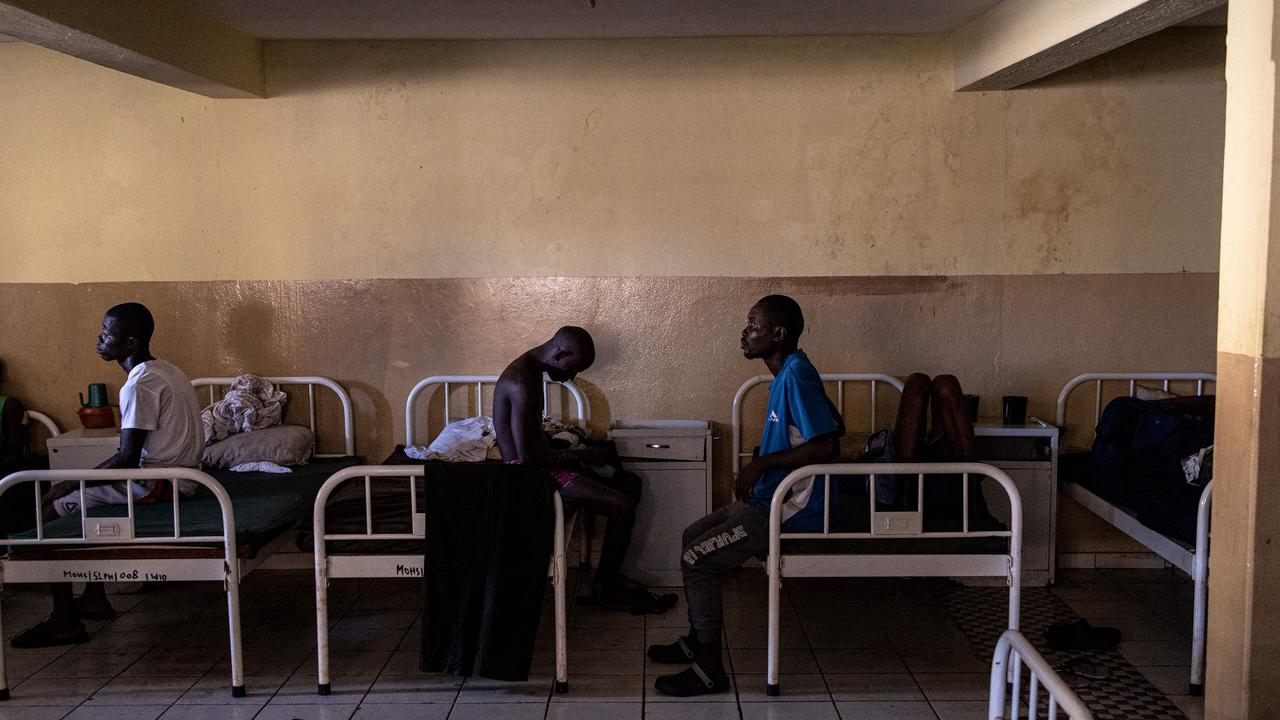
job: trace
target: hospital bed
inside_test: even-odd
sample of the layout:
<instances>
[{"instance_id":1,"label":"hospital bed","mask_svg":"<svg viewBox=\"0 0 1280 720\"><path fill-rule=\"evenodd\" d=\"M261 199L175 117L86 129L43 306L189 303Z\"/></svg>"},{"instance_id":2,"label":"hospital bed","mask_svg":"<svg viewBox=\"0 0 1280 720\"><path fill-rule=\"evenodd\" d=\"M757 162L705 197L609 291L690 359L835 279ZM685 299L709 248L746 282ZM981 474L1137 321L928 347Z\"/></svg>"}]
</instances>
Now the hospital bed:
<instances>
[{"instance_id":1,"label":"hospital bed","mask_svg":"<svg viewBox=\"0 0 1280 720\"><path fill-rule=\"evenodd\" d=\"M769 521L769 552L765 563L768 580L768 638L767 695L780 695L779 674L781 589L782 577L999 577L1009 585L1008 629L1019 627L1022 532L1022 504L1016 485L1002 470L986 464L967 462L963 463L837 463L809 466L792 471L781 481L772 499ZM868 399L868 431L875 432L881 404L880 385L901 392L902 384L896 377L877 373L822 373L824 382L836 385L836 404L855 434L861 425L846 405L851 385ZM816 492L826 493L822 532L783 532L782 509L792 487L811 478L818 482ZM969 485L985 478L992 480L1007 500L1007 523L970 522ZM878 510L875 498L877 476L893 476L899 481L914 476L918 509L907 512ZM927 483L954 482L960 478L961 518L939 518L922 511ZM742 448L744 401L752 387L766 385L772 378L766 375L749 379L735 395L733 406L733 461L735 476L743 459L753 454ZM843 503L833 510L832 489L837 481L854 488L865 477L866 507Z\"/></svg>"},{"instance_id":2,"label":"hospital bed","mask_svg":"<svg viewBox=\"0 0 1280 720\"><path fill-rule=\"evenodd\" d=\"M1039 710L1044 709L1044 716L1051 720L1064 717L1074 720L1093 720L1093 715L1080 698L1053 669L1049 663L1019 631L1011 629L1005 631L998 640L991 665L988 720L1017 720L1024 717L1028 720L1034 720L1042 716ZM1025 714L1020 711L1023 700L1022 683L1025 666L1026 673Z\"/></svg>"},{"instance_id":3,"label":"hospital bed","mask_svg":"<svg viewBox=\"0 0 1280 720\"><path fill-rule=\"evenodd\" d=\"M332 578L422 578L424 570L425 532L421 462L411 460L398 451L383 465L365 465L347 468L329 478L316 496L310 540L313 547L316 587L318 691L322 696L330 693L331 670L329 660L328 584ZM427 377L416 384L407 396L405 412L405 446L429 440L432 397L439 397L441 423L484 413L486 390L499 379L494 375L451 375ZM567 693L566 567L565 547L570 530L566 531L563 505L558 492L553 495L555 522L553 553L549 570L554 593L556 664L555 691ZM589 419L589 405L585 394L571 382L558 383L543 377L543 414L558 412L566 421L574 417L583 427ZM460 389L464 394L461 414L455 412ZM427 422L419 434L417 422L420 412Z\"/></svg>"},{"instance_id":4,"label":"hospital bed","mask_svg":"<svg viewBox=\"0 0 1280 720\"><path fill-rule=\"evenodd\" d=\"M1106 488L1089 482L1087 475L1076 477L1065 477L1063 486L1067 494L1092 512L1190 576L1194 583L1192 651L1189 691L1193 696L1203 694L1207 608L1207 584L1212 482L1206 483L1196 507L1194 538L1176 538L1158 532L1139 521L1133 509L1120 504L1107 495ZM1096 426L1102 414L1107 383L1124 383L1129 397L1135 396L1139 387L1157 383L1164 390L1194 387L1196 396L1204 395L1207 384L1216 383L1216 374L1207 372L1150 373L1098 373L1084 373L1073 378L1062 388L1057 401L1056 424L1065 430L1070 427L1069 420L1082 424L1078 415L1068 418L1071 397L1081 387L1092 383L1094 400L1092 422Z\"/></svg>"},{"instance_id":5,"label":"hospital bed","mask_svg":"<svg viewBox=\"0 0 1280 720\"><path fill-rule=\"evenodd\" d=\"M244 697L239 592L240 580L291 538L299 517L311 511L313 498L329 474L355 463L352 403L345 389L331 379L313 376L267 377L281 387L305 387L309 424L314 436L317 432L317 388L332 392L341 407L343 453L314 452L311 460L286 475L173 468L99 470L41 470L16 472L0 480L0 493L23 482L78 482L81 492L91 481L184 480L199 486L190 498L174 492L172 500L148 504L102 505L46 522L37 522L34 530L9 537L7 554L0 558L0 577L6 583L222 581L227 595L232 697ZM207 388L211 399L234 378L203 378L192 381L197 388ZM0 700L8 696L3 650L0 646ZM40 493L37 485L35 517L40 517Z\"/></svg>"}]
</instances>

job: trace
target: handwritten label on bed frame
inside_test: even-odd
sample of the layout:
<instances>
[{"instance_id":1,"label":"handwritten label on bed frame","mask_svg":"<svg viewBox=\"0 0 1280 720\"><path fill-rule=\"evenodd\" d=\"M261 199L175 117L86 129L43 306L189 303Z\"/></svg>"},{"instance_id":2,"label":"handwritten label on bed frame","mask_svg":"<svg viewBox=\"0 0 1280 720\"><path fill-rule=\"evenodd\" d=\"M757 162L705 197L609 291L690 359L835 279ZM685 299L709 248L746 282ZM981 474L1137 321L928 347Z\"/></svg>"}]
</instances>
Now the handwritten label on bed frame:
<instances>
[{"instance_id":1,"label":"handwritten label on bed frame","mask_svg":"<svg viewBox=\"0 0 1280 720\"><path fill-rule=\"evenodd\" d=\"M423 568L418 566L406 565L397 563L395 567L395 575L403 577L422 577L423 573Z\"/></svg>"},{"instance_id":2,"label":"handwritten label on bed frame","mask_svg":"<svg viewBox=\"0 0 1280 720\"><path fill-rule=\"evenodd\" d=\"M145 571L135 568L128 568L111 571L85 570L63 570L62 575L64 580L69 581L98 582L125 582L148 581L167 581L167 573Z\"/></svg>"}]
</instances>

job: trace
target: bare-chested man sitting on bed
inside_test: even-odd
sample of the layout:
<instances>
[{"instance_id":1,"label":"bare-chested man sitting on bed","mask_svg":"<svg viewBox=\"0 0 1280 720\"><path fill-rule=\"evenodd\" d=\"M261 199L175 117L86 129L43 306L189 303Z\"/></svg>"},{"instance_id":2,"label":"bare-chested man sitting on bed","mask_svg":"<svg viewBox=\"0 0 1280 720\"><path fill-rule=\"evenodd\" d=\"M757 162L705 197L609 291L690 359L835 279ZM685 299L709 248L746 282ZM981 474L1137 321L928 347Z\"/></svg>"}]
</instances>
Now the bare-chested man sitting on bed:
<instances>
[{"instance_id":1,"label":"bare-chested man sitting on bed","mask_svg":"<svg viewBox=\"0 0 1280 720\"><path fill-rule=\"evenodd\" d=\"M636 475L614 468L606 474L589 470L609 465L610 456L603 447L589 445L575 450L555 450L549 444L543 430L543 374L558 382L569 381L593 364L595 357L594 343L589 333L580 327L568 326L559 329L550 340L524 353L509 364L500 376L495 389L493 416L497 442L503 461L510 463L533 464L546 471L559 487L562 498L575 508L603 515L608 521L596 575L591 586L591 601L604 607L645 612L662 612L675 602L675 595L661 597L650 594L645 587L622 576L620 569L630 541L641 490L640 480Z\"/></svg>"}]
</instances>

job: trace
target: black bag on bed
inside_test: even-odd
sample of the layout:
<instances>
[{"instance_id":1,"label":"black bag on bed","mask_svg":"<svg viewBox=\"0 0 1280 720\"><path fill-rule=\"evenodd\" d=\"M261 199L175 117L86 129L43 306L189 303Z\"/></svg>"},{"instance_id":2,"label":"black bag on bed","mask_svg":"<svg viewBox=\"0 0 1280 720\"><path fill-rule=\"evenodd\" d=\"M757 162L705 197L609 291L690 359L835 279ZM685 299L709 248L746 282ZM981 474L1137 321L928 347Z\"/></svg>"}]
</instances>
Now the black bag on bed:
<instances>
[{"instance_id":1,"label":"black bag on bed","mask_svg":"<svg viewBox=\"0 0 1280 720\"><path fill-rule=\"evenodd\" d=\"M1202 396L1150 401L1127 397L1116 398L1107 405L1098 424L1092 452L1093 469L1110 500L1131 510L1144 525L1163 534L1186 540L1194 538L1196 509L1202 486L1187 483L1181 460L1214 443L1214 396Z\"/></svg>"}]
</instances>

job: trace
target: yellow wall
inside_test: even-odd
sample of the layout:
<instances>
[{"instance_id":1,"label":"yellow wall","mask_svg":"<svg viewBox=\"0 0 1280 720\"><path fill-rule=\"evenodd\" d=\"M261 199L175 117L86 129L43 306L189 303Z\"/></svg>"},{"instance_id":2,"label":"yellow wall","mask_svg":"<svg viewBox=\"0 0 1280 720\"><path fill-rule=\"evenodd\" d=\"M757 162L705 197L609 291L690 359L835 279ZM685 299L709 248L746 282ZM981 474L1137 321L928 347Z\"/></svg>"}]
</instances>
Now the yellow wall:
<instances>
[{"instance_id":1,"label":"yellow wall","mask_svg":"<svg viewBox=\"0 0 1280 720\"><path fill-rule=\"evenodd\" d=\"M267 100L210 100L23 44L0 45L0 235L6 247L0 282L163 280L647 275L786 276L1171 272L1216 270L1223 104L1222 33L1190 30L1165 34L1032 88L1005 93L952 93L949 43L939 36L569 42L267 43Z\"/></svg>"},{"instance_id":2,"label":"yellow wall","mask_svg":"<svg viewBox=\"0 0 1280 720\"><path fill-rule=\"evenodd\" d=\"M1213 363L1224 95L1221 31L1169 31L1021 90L1001 93L952 93L948 40L928 37L565 42L267 43L267 100L209 100L23 44L0 44L0 339L9 370L3 389L74 424L74 392L88 382L120 380L90 352L103 308L136 298L155 308L162 328L157 349L194 375L312 373L332 375L355 390L361 453L378 460L399 436L401 404L412 382L428 374L495 371L565 321L587 326L601 338L601 363L587 374L598 418L705 417L725 428L733 388L763 368L741 361L734 341L750 302L769 291L794 293L811 315L805 346L823 371L955 372L991 414L1001 393L1028 394L1032 412L1047 417L1060 384L1084 370L1204 369ZM1078 513L1066 515L1060 547L1076 551L1132 549ZM719 496L726 497L728 444L717 443Z\"/></svg>"}]
</instances>

